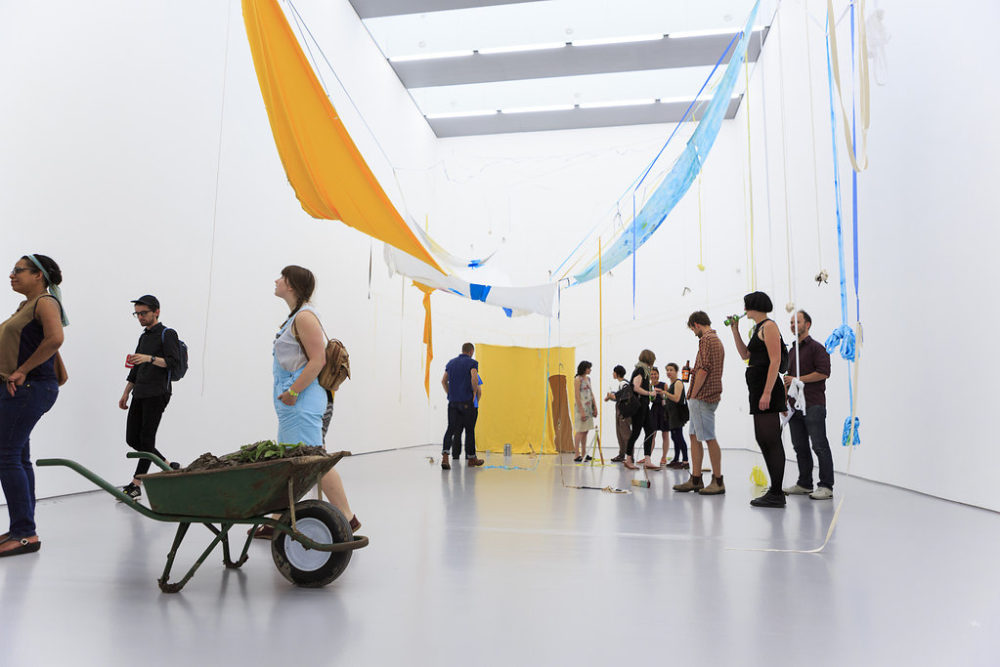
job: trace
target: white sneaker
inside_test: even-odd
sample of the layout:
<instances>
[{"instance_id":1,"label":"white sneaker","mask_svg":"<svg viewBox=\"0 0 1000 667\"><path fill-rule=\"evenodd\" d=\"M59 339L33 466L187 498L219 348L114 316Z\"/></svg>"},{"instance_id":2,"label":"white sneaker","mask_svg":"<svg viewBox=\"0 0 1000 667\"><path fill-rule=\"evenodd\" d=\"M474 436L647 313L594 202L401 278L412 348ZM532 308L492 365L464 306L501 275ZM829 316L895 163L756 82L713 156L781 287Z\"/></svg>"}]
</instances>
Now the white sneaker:
<instances>
[{"instance_id":1,"label":"white sneaker","mask_svg":"<svg viewBox=\"0 0 1000 667\"><path fill-rule=\"evenodd\" d=\"M825 487L818 486L815 491L809 494L809 498L816 500L824 500L833 498L833 490Z\"/></svg>"},{"instance_id":2,"label":"white sneaker","mask_svg":"<svg viewBox=\"0 0 1000 667\"><path fill-rule=\"evenodd\" d=\"M786 487L782 489L785 495L805 495L813 493L812 489L805 488L800 486L797 484L790 487Z\"/></svg>"}]
</instances>

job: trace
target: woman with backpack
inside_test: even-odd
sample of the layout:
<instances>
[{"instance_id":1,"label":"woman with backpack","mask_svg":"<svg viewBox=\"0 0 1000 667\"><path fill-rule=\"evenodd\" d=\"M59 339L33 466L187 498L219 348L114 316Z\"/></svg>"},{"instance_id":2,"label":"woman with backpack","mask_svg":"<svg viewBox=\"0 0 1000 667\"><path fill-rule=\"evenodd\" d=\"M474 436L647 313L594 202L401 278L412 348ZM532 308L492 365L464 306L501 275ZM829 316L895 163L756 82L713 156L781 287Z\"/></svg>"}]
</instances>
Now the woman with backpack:
<instances>
[{"instance_id":1,"label":"woman with backpack","mask_svg":"<svg viewBox=\"0 0 1000 667\"><path fill-rule=\"evenodd\" d=\"M674 445L675 456L670 463L665 463L666 443L664 443L664 460L661 460L661 464L671 468L680 469L689 468L687 445L683 433L683 428L689 418L689 414L683 382L678 379L679 366L672 362L666 365L665 370L668 380L666 384L666 390L663 395L666 401L666 409L669 434Z\"/></svg>"},{"instance_id":2,"label":"woman with backpack","mask_svg":"<svg viewBox=\"0 0 1000 667\"><path fill-rule=\"evenodd\" d=\"M274 294L288 303L290 313L277 334L273 346L273 400L279 423L277 440L280 445L301 443L311 446L323 447L323 419L328 403L328 392L319 383L317 379L326 362L326 341L318 315L309 301L315 288L315 278L312 272L300 266L292 265L285 267L276 281ZM329 502L340 510L349 521L352 531L357 531L361 524L350 508L339 473L332 468L321 480L320 485ZM273 528L262 526L256 532L255 537L269 539L273 534Z\"/></svg>"},{"instance_id":3,"label":"woman with backpack","mask_svg":"<svg viewBox=\"0 0 1000 667\"><path fill-rule=\"evenodd\" d=\"M625 460L627 443L631 433L631 419L623 414L617 399L618 394L623 387L627 387L628 383L625 379L626 369L621 365L616 365L612 371L613 379L603 400L615 402L616 424L616 434L619 447L619 454L609 460L613 462L618 463Z\"/></svg>"},{"instance_id":4,"label":"woman with backpack","mask_svg":"<svg viewBox=\"0 0 1000 667\"><path fill-rule=\"evenodd\" d=\"M777 324L766 316L773 308L770 298L765 293L757 291L744 296L744 304L747 317L755 323L749 337L749 342L744 344L738 328L738 318L731 318L731 327L738 352L742 359L749 361L746 373L750 407L750 412L753 416L755 437L765 460L771 484L767 492L762 496L751 501L752 506L781 508L785 507L785 498L782 488L785 456L781 439L780 412L787 410L785 388L779 374L783 364L787 366L787 352Z\"/></svg>"}]
</instances>

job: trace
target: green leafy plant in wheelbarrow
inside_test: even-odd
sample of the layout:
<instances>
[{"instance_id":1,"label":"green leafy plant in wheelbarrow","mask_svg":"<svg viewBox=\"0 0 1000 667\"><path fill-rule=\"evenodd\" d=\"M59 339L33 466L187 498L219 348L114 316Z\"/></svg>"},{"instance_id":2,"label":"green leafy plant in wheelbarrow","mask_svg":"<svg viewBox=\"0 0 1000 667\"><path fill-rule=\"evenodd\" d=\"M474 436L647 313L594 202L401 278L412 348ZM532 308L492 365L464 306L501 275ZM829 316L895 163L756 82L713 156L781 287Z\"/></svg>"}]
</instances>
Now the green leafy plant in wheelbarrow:
<instances>
[{"instance_id":1,"label":"green leafy plant in wheelbarrow","mask_svg":"<svg viewBox=\"0 0 1000 667\"><path fill-rule=\"evenodd\" d=\"M151 519L179 524L159 584L161 591L171 593L180 591L212 551L221 543L223 550L223 563L228 568L237 568L246 562L255 526L269 525L276 531L271 543L272 558L281 574L296 586L321 587L335 580L346 568L354 550L367 546L369 538L353 534L348 521L341 512L327 502L301 499L347 452L291 457L294 447L266 442L250 445L220 459L225 466L198 470L173 470L157 456L143 452L129 452L128 458L147 458L163 471L141 477L151 508L146 508L82 465L69 459L39 459L37 466L65 466L77 472L136 511ZM192 524L204 525L215 537L182 579L170 583L169 576L178 549ZM231 558L229 532L236 525L252 526L237 560ZM278 520L270 518L270 514L281 514Z\"/></svg>"}]
</instances>

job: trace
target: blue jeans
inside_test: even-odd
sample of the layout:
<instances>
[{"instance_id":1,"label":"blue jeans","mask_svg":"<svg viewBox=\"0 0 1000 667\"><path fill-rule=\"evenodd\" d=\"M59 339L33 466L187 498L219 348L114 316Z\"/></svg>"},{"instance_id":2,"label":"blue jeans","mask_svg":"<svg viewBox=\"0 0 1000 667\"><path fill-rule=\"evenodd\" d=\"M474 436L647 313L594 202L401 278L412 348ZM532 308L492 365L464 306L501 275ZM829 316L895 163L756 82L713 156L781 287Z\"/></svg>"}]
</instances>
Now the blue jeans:
<instances>
[{"instance_id":1,"label":"blue jeans","mask_svg":"<svg viewBox=\"0 0 1000 667\"><path fill-rule=\"evenodd\" d=\"M834 472L832 456L826 432L826 407L821 405L807 406L807 411L804 417L800 411L795 411L789 422L790 435L796 455L799 471L797 484L804 488L813 488L812 477L813 463L810 443L817 456L819 471L819 485L832 490L834 483Z\"/></svg>"},{"instance_id":2,"label":"blue jeans","mask_svg":"<svg viewBox=\"0 0 1000 667\"><path fill-rule=\"evenodd\" d=\"M7 503L10 520L9 532L12 538L32 537L37 533L34 518L35 496L35 481L30 456L29 438L32 430L39 420L55 403L58 393L58 386L56 381L29 381L17 389L14 396L10 396L5 385L0 391L0 482Z\"/></svg>"}]
</instances>

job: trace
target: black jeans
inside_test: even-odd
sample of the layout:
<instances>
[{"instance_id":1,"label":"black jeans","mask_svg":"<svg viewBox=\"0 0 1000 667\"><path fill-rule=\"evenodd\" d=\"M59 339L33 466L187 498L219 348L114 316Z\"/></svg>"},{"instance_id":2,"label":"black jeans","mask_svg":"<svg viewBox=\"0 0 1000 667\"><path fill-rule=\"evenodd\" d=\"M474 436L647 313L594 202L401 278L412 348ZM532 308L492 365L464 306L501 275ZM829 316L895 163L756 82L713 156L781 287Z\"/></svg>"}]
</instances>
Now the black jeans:
<instances>
[{"instance_id":1,"label":"black jeans","mask_svg":"<svg viewBox=\"0 0 1000 667\"><path fill-rule=\"evenodd\" d=\"M674 445L675 454L674 459L676 461L688 461L688 456L687 443L684 437L683 430L683 425L681 427L670 429L670 435Z\"/></svg>"},{"instance_id":2,"label":"black jeans","mask_svg":"<svg viewBox=\"0 0 1000 667\"><path fill-rule=\"evenodd\" d=\"M129 446L137 451L153 453L167 462L166 457L155 448L156 433L163 413L170 399L170 394L141 398L133 397L128 413L126 427L126 441ZM152 462L141 458L136 465L135 476L147 473Z\"/></svg>"},{"instance_id":3,"label":"black jeans","mask_svg":"<svg viewBox=\"0 0 1000 667\"><path fill-rule=\"evenodd\" d=\"M833 490L834 474L832 455L826 432L826 407L822 405L807 406L806 416L796 410L789 422L791 439L796 455L799 471L797 484L804 488L813 488L812 480L813 462L810 450L810 440L817 457L819 470L819 486Z\"/></svg>"},{"instance_id":4,"label":"black jeans","mask_svg":"<svg viewBox=\"0 0 1000 667\"><path fill-rule=\"evenodd\" d=\"M462 432L465 432L465 443L466 459L476 458L475 435L475 427L478 415L478 408L474 406L472 402L449 402L448 411L448 427L444 437L442 453L446 454L450 452L453 458L457 459L461 455L462 447Z\"/></svg>"},{"instance_id":5,"label":"black jeans","mask_svg":"<svg viewBox=\"0 0 1000 667\"><path fill-rule=\"evenodd\" d=\"M644 440L644 454L647 458L652 452L652 433L647 423L649 412L649 406L644 397L640 397L640 407L632 417L632 423L631 434L626 446L626 455L634 459L634 447L639 437L641 431L646 430L646 437Z\"/></svg>"}]
</instances>

